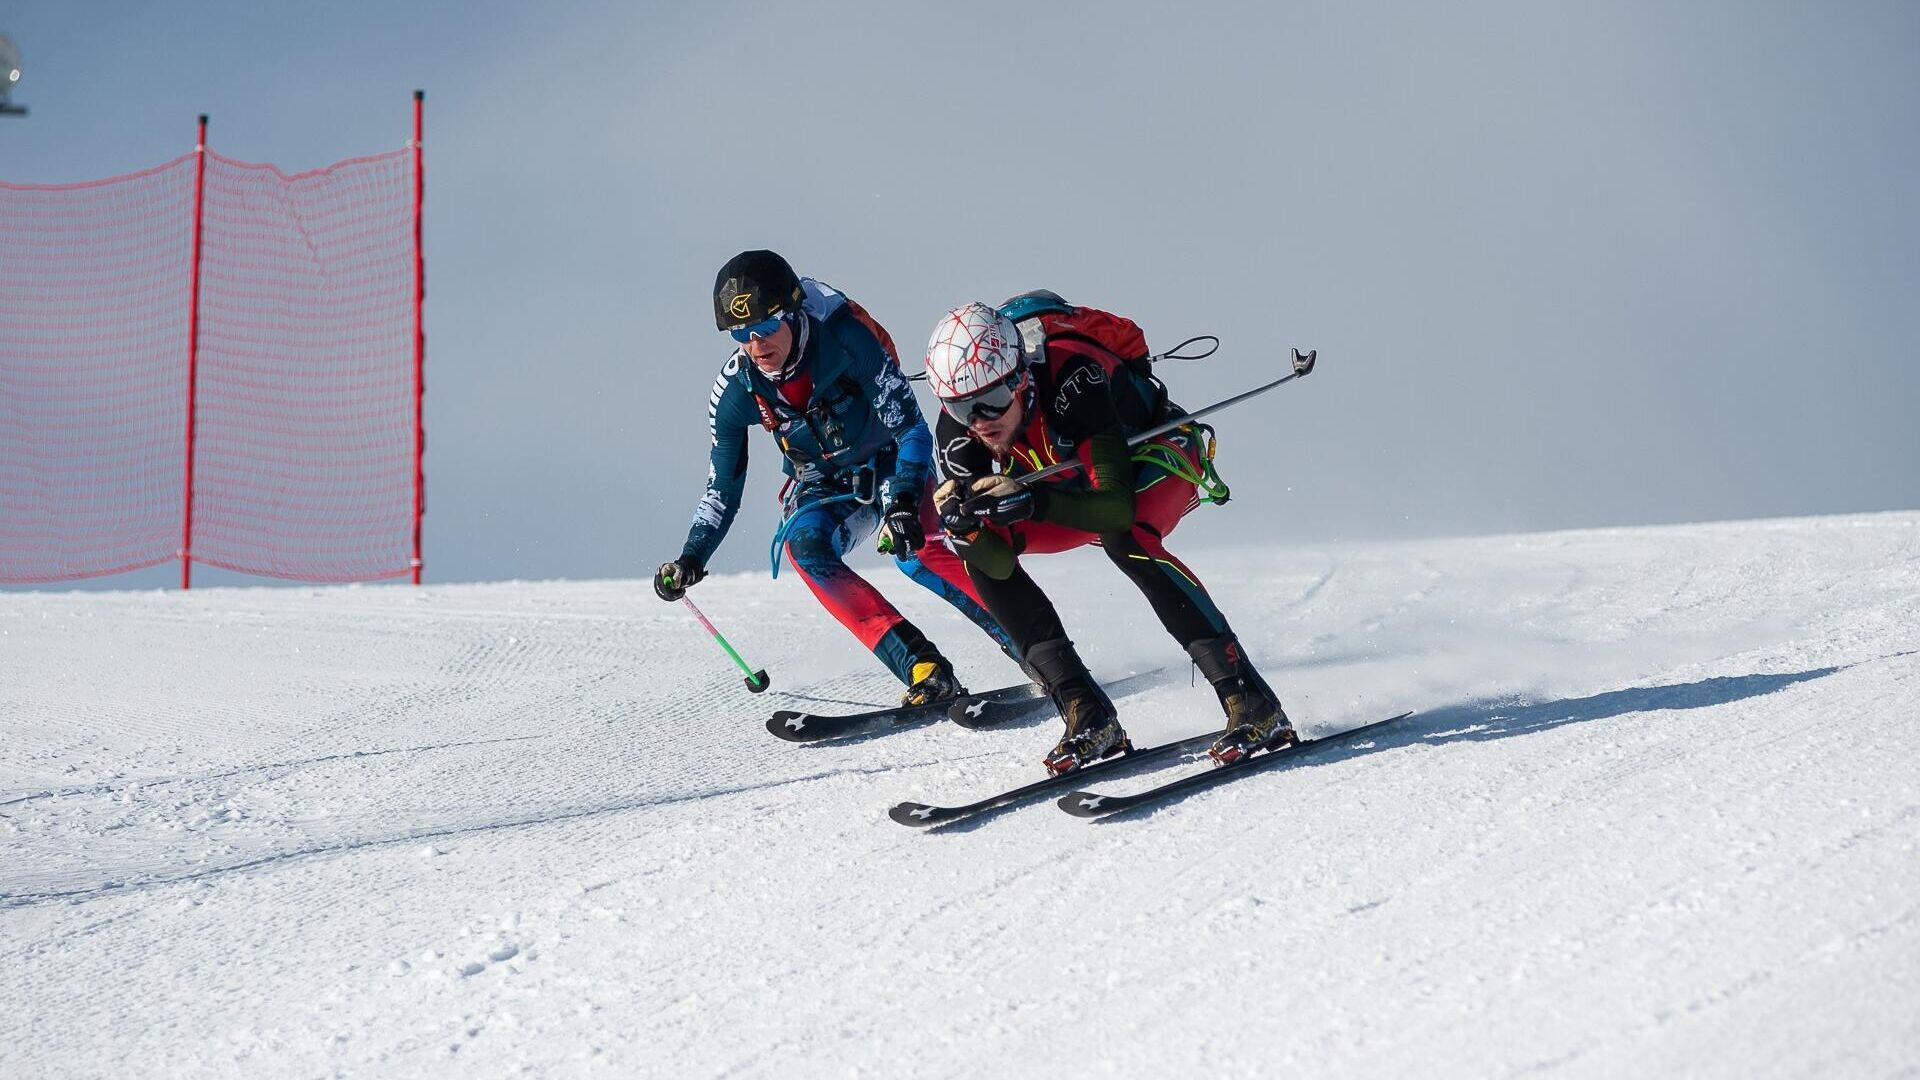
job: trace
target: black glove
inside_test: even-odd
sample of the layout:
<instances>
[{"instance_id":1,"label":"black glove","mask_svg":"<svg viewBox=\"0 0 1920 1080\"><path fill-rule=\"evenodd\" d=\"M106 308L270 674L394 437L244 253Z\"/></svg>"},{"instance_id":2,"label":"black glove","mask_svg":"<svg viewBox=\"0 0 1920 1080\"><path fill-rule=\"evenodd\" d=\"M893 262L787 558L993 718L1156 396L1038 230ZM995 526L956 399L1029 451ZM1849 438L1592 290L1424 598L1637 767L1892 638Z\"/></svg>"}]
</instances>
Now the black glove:
<instances>
[{"instance_id":1,"label":"black glove","mask_svg":"<svg viewBox=\"0 0 1920 1080\"><path fill-rule=\"evenodd\" d=\"M935 504L944 530L949 536L963 541L971 539L982 527L981 519L965 511L965 487L962 481L948 480L942 484L935 494Z\"/></svg>"},{"instance_id":2,"label":"black glove","mask_svg":"<svg viewBox=\"0 0 1920 1080\"><path fill-rule=\"evenodd\" d=\"M926 543L925 531L921 523L918 495L908 491L901 491L893 498L886 511L883 529L890 546L882 550L890 550L899 561L910 560Z\"/></svg>"},{"instance_id":3,"label":"black glove","mask_svg":"<svg viewBox=\"0 0 1920 1080\"><path fill-rule=\"evenodd\" d=\"M653 584L656 593L662 601L673 602L682 598L688 588L700 581L706 574L701 561L695 556L683 554L679 559L662 564L654 577Z\"/></svg>"},{"instance_id":4,"label":"black glove","mask_svg":"<svg viewBox=\"0 0 1920 1080\"><path fill-rule=\"evenodd\" d=\"M963 504L967 513L992 525L1005 527L1042 516L1045 494L1043 489L1026 486L1007 476L1001 475L982 479L973 486L974 495Z\"/></svg>"}]
</instances>

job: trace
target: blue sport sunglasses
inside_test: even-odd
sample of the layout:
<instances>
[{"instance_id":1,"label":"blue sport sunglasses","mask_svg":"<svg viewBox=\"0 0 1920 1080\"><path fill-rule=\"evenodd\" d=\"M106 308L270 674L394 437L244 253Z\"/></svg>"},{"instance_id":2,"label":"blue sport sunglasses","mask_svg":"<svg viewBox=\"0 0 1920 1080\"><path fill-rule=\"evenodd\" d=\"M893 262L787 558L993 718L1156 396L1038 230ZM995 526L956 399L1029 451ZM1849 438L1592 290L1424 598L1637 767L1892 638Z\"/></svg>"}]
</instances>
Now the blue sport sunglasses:
<instances>
[{"instance_id":1,"label":"blue sport sunglasses","mask_svg":"<svg viewBox=\"0 0 1920 1080\"><path fill-rule=\"evenodd\" d=\"M787 318L787 313L781 313L747 326L731 329L729 333L736 342L744 344L756 339L771 336L778 331Z\"/></svg>"}]
</instances>

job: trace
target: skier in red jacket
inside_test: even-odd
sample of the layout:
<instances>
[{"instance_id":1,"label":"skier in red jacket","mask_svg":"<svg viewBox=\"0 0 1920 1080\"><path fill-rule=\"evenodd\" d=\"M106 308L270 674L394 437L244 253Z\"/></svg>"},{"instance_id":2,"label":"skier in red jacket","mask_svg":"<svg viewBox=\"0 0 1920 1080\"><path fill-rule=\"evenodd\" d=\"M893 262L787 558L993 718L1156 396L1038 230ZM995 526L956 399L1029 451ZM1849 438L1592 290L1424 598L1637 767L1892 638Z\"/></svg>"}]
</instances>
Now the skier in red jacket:
<instances>
[{"instance_id":1,"label":"skier in red jacket","mask_svg":"<svg viewBox=\"0 0 1920 1080\"><path fill-rule=\"evenodd\" d=\"M1096 542L1143 593L1169 633L1184 647L1218 694L1227 722L1211 753L1222 764L1297 740L1278 698L1243 654L1234 633L1196 575L1164 547L1164 539L1195 506L1209 473L1198 425L1182 426L1143 445L1139 461L1127 438L1179 412L1145 368L1146 341L1132 322L1092 309L1074 308L1050 293L1032 293L995 308L979 302L947 312L934 329L926 361L929 382L942 405L933 442L944 481L934 496L949 536L981 598L1060 710L1067 731L1044 762L1056 774L1124 750L1129 744L1110 699L1088 674L1050 601L1022 566L1019 557L1067 550ZM1073 469L1029 486L1018 477L1067 460L1079 463Z\"/></svg>"}]
</instances>

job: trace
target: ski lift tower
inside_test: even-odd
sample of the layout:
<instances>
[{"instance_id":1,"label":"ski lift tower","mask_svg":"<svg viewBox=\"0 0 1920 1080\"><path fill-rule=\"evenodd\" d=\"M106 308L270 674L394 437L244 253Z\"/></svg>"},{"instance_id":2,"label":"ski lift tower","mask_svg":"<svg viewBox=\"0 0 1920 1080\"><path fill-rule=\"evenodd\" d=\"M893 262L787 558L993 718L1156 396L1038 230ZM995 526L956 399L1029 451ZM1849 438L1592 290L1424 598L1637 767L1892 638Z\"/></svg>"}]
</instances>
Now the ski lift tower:
<instances>
[{"instance_id":1,"label":"ski lift tower","mask_svg":"<svg viewBox=\"0 0 1920 1080\"><path fill-rule=\"evenodd\" d=\"M29 112L25 106L12 104L9 100L10 93L21 77L21 60L19 52L12 40L0 32L0 115L12 115L25 116Z\"/></svg>"}]
</instances>

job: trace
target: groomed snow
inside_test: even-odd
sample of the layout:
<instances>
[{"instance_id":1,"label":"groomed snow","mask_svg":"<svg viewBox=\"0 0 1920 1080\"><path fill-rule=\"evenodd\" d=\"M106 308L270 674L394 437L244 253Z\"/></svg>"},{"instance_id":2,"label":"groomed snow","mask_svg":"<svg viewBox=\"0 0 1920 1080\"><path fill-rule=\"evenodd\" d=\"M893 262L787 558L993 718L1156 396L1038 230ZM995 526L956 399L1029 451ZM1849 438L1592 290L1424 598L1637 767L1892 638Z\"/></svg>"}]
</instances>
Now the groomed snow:
<instances>
[{"instance_id":1,"label":"groomed snow","mask_svg":"<svg viewBox=\"0 0 1920 1080\"><path fill-rule=\"evenodd\" d=\"M945 724L826 747L783 744L760 727L769 709L886 702L898 691L790 575L712 578L692 594L776 688L753 698L683 608L658 603L644 582L0 594L0 1076L953 1076L1910 1076L1920 1069L1920 512L1318 548L1208 551L1180 541L1309 735L1416 708L1386 735L1117 820L1079 822L1043 801L939 833L912 832L884 816L895 801L961 802L1033 778L1057 721L973 733ZM1172 667L1165 682L1120 704L1143 743L1217 724L1217 708L1138 596L1096 551L1034 563L1099 673ZM877 578L983 688L1016 675L983 638L875 560ZM1094 786L1123 792L1147 785L1135 775Z\"/></svg>"}]
</instances>

